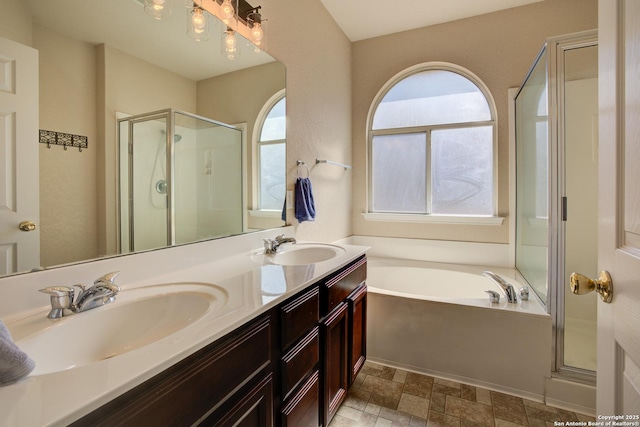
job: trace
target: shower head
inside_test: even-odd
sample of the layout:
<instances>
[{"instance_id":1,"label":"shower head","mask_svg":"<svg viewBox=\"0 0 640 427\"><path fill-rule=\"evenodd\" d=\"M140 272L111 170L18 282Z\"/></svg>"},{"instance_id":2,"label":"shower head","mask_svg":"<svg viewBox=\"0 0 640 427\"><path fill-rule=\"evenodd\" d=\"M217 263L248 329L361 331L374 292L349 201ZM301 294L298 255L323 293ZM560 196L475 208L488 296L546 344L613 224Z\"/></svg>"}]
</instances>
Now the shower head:
<instances>
[{"instance_id":1,"label":"shower head","mask_svg":"<svg viewBox=\"0 0 640 427\"><path fill-rule=\"evenodd\" d=\"M178 142L182 139L182 135L178 134L174 134L174 142ZM164 130L162 130L160 131L163 136L166 135L166 131Z\"/></svg>"}]
</instances>

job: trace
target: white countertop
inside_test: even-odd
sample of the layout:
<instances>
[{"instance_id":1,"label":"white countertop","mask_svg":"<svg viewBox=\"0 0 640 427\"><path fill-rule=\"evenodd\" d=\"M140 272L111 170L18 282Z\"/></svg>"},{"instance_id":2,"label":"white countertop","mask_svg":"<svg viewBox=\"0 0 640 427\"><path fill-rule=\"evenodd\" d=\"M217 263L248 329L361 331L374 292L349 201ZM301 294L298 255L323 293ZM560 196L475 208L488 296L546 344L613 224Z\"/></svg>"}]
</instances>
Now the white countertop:
<instances>
[{"instance_id":1,"label":"white countertop","mask_svg":"<svg viewBox=\"0 0 640 427\"><path fill-rule=\"evenodd\" d=\"M123 292L143 286L179 282L195 282L216 284L227 292L228 298L225 305L214 315L204 316L187 328L146 346L115 357L64 371L27 377L14 384L0 388L0 426L49 426L66 425L97 408L221 337L367 252L368 247L341 245L347 251L335 258L315 264L294 266L261 265L250 259L254 249L225 257L217 257L207 262L176 262L174 266L157 265L158 274L126 281L141 273L128 273L127 268L134 270L135 256L113 259L99 267L105 273L107 267L122 265L118 282ZM42 277L60 281L64 275L58 271L57 275L39 276L38 284L33 284L33 275L26 275L24 286L33 292L34 287L42 287ZM8 326L17 315L17 308L10 314L7 308L0 305L0 315ZM137 262L145 263L164 263L158 256L148 255ZM20 279L11 279L5 288L14 293ZM30 309L46 317L48 307L41 305ZM189 257L189 250L196 259L195 251L197 247L182 249L181 257ZM183 269L175 266L188 264ZM0 290L4 282L0 279ZM24 303L17 295L18 302ZM29 301L35 300L30 294Z\"/></svg>"}]
</instances>

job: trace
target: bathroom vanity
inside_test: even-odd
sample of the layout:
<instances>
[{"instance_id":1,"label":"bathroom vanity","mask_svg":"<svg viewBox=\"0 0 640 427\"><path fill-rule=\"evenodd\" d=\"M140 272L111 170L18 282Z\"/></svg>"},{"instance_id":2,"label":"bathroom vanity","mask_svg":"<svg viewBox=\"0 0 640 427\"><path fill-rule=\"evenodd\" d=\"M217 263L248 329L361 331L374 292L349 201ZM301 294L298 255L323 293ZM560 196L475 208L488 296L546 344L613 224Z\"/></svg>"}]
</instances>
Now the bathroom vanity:
<instances>
[{"instance_id":1,"label":"bathroom vanity","mask_svg":"<svg viewBox=\"0 0 640 427\"><path fill-rule=\"evenodd\" d=\"M364 362L366 343L366 258L362 256L329 276L310 286L182 361L75 422L73 426L177 425L248 426L265 427L276 425L296 427L327 425L344 399L347 391Z\"/></svg>"},{"instance_id":2,"label":"bathroom vanity","mask_svg":"<svg viewBox=\"0 0 640 427\"><path fill-rule=\"evenodd\" d=\"M261 232L242 236L74 266L0 280L0 287L8 294L17 296L12 304L0 303L0 315L20 345L41 334L55 334L55 350L31 351L37 368L30 376L0 390L0 424L8 426L110 425L327 426L366 358L366 246L309 244L286 245L273 257L264 255L259 248L264 237L274 233ZM94 278L120 269L119 284L122 289L112 304L56 320L47 319L46 297L37 291L46 285L61 285ZM111 354L83 350L105 340L120 341L121 351ZM182 327L163 320L156 302L166 305L169 319L180 319ZM137 337L148 333L146 323L153 338L142 344Z\"/></svg>"}]
</instances>

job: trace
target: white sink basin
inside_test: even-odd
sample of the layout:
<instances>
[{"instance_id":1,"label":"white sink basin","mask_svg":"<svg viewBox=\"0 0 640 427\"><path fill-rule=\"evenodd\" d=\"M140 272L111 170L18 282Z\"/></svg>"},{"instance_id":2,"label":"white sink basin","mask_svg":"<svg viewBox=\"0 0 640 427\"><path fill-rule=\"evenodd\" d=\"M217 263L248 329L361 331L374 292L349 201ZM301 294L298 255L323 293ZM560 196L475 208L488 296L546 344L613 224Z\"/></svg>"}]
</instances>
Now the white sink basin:
<instances>
[{"instance_id":1,"label":"white sink basin","mask_svg":"<svg viewBox=\"0 0 640 427\"><path fill-rule=\"evenodd\" d=\"M344 248L336 245L317 243L298 243L296 244L288 244L280 247L275 254L264 254L262 250L252 255L252 259L256 262L263 264L274 264L287 266L304 265L313 264L329 260L347 252Z\"/></svg>"},{"instance_id":2,"label":"white sink basin","mask_svg":"<svg viewBox=\"0 0 640 427\"><path fill-rule=\"evenodd\" d=\"M113 302L97 308L55 320L46 318L46 313L40 313L7 325L16 344L37 363L31 376L51 373L82 366L121 355L166 338L195 324L206 315L221 310L228 298L226 291L218 286L202 283L177 283L149 286L121 291Z\"/></svg>"}]
</instances>

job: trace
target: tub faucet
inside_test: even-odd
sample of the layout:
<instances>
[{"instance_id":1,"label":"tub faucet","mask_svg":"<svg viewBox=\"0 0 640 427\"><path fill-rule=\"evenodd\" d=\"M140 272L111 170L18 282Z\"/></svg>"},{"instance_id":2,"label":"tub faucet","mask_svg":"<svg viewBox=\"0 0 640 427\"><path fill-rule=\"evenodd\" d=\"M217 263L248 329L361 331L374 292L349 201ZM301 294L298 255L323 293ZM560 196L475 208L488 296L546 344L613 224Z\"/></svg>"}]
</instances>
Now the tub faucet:
<instances>
[{"instance_id":1,"label":"tub faucet","mask_svg":"<svg viewBox=\"0 0 640 427\"><path fill-rule=\"evenodd\" d=\"M514 287L498 275L490 271L483 271L482 275L487 277L491 279L498 284L504 293L508 303L517 303L518 301L516 292Z\"/></svg>"},{"instance_id":2,"label":"tub faucet","mask_svg":"<svg viewBox=\"0 0 640 427\"><path fill-rule=\"evenodd\" d=\"M119 272L112 272L101 277L94 281L93 285L89 287L85 285L80 284L73 287L61 286L48 287L40 290L42 292L51 295L51 304L52 308L47 317L54 319L62 317L67 314L69 310L74 313L78 313L101 306L114 301L116 296L120 289L114 282ZM74 288L78 288L77 296Z\"/></svg>"},{"instance_id":3,"label":"tub faucet","mask_svg":"<svg viewBox=\"0 0 640 427\"><path fill-rule=\"evenodd\" d=\"M283 233L282 235L277 236L273 239L264 239L264 254L274 254L280 246L285 243L290 243L295 244L297 239L290 237L285 237Z\"/></svg>"}]
</instances>

